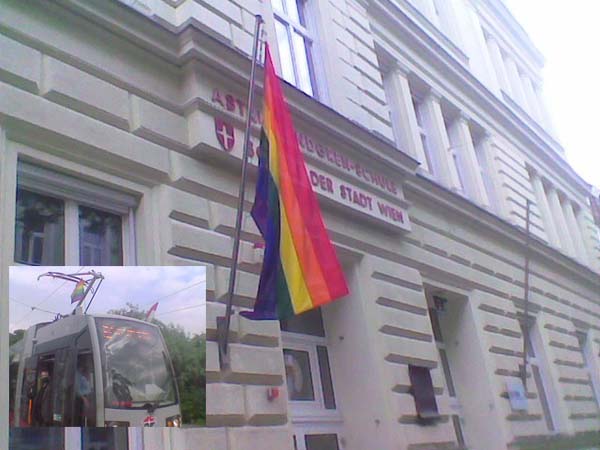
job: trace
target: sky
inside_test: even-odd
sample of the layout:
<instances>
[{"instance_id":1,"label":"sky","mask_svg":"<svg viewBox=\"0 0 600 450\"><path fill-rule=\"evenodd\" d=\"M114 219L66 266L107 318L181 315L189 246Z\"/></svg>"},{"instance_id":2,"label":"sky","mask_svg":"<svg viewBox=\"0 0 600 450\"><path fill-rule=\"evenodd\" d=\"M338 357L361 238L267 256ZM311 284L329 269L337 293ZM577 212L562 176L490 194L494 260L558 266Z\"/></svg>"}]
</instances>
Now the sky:
<instances>
[{"instance_id":1,"label":"sky","mask_svg":"<svg viewBox=\"0 0 600 450\"><path fill-rule=\"evenodd\" d=\"M600 53L598 49L600 42L600 0L503 0L545 58L545 66L542 73L544 82L543 94L555 127L559 140L565 149L567 159L574 168L587 182L600 188L600 145L595 133L599 126L597 110L600 103Z\"/></svg>"},{"instance_id":2,"label":"sky","mask_svg":"<svg viewBox=\"0 0 600 450\"><path fill-rule=\"evenodd\" d=\"M142 310L148 310L158 299L158 307L154 318L165 323L181 325L186 332L193 334L205 333L206 326L206 278L205 267L201 266L186 267L182 266L164 267L153 266L93 267L57 267L11 266L9 280L9 321L11 333L16 329L25 329L36 323L53 320L56 313L69 314L73 309L70 296L75 286L72 282L46 277L36 280L40 274L50 271L66 273L94 270L103 274L105 278L87 313L105 313L111 309L125 308L127 302L138 305ZM32 311L31 306L41 308ZM87 307L87 297L84 303ZM46 312L41 309L53 312Z\"/></svg>"}]
</instances>

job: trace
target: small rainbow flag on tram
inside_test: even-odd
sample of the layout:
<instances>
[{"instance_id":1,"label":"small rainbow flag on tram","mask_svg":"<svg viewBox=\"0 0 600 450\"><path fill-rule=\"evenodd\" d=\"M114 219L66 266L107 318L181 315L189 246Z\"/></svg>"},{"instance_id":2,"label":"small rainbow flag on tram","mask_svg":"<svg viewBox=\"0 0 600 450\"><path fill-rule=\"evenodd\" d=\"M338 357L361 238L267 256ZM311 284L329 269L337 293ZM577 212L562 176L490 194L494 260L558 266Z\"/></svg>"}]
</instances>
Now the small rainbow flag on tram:
<instances>
[{"instance_id":1,"label":"small rainbow flag on tram","mask_svg":"<svg viewBox=\"0 0 600 450\"><path fill-rule=\"evenodd\" d=\"M71 295L71 303L80 302L84 299L85 295L85 282L86 281L82 280L76 284L76 286Z\"/></svg>"},{"instance_id":2,"label":"small rainbow flag on tram","mask_svg":"<svg viewBox=\"0 0 600 450\"><path fill-rule=\"evenodd\" d=\"M151 321L153 320L158 306L158 302L157 302L152 305L152 306L147 312L145 320L150 322Z\"/></svg>"},{"instance_id":3,"label":"small rainbow flag on tram","mask_svg":"<svg viewBox=\"0 0 600 450\"><path fill-rule=\"evenodd\" d=\"M279 80L275 71L267 43L265 59L264 100L264 119L261 135L258 178L252 216L265 241L265 252L254 311L241 314L251 319L283 319L326 304L349 293L345 278L334 248L326 231L321 215L318 202L309 180L303 156L300 150L290 113L284 100Z\"/></svg>"}]
</instances>

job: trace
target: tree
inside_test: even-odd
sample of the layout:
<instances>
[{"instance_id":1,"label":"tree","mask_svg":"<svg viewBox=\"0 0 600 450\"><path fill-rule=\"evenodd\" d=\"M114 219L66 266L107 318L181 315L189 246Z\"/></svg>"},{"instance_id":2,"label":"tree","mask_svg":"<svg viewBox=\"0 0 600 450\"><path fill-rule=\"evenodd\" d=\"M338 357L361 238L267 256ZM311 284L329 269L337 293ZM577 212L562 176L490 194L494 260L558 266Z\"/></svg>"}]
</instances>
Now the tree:
<instances>
[{"instance_id":1,"label":"tree","mask_svg":"<svg viewBox=\"0 0 600 450\"><path fill-rule=\"evenodd\" d=\"M15 343L19 341L23 338L25 331L24 329L18 329L13 332L15 333L9 333L9 346L11 346Z\"/></svg>"},{"instance_id":2,"label":"tree","mask_svg":"<svg viewBox=\"0 0 600 450\"><path fill-rule=\"evenodd\" d=\"M160 328L172 361L180 397L183 424L204 425L206 418L206 388L205 364L206 358L206 342L205 335L188 335L180 325L166 324L153 318L152 322ZM146 315L145 311L141 310L138 305L127 303L125 308L107 311L111 314L121 315L138 319L144 320Z\"/></svg>"}]
</instances>

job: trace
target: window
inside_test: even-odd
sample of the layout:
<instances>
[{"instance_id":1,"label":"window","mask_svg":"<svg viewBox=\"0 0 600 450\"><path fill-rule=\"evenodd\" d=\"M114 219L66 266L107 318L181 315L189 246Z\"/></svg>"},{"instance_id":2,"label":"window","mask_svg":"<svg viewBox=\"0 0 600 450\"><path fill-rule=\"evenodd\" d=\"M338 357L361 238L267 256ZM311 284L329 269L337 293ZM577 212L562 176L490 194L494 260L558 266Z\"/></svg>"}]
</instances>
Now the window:
<instances>
[{"instance_id":1,"label":"window","mask_svg":"<svg viewBox=\"0 0 600 450\"><path fill-rule=\"evenodd\" d=\"M424 420L438 418L439 416L437 404L432 380L429 368L411 365L409 365L409 376L411 383L413 396L415 400L416 410L419 417Z\"/></svg>"},{"instance_id":2,"label":"window","mask_svg":"<svg viewBox=\"0 0 600 450\"><path fill-rule=\"evenodd\" d=\"M479 139L472 138L473 145L477 162L478 168L484 187L489 206L492 211L498 211L498 202L495 191L493 180L494 174L491 167L487 166L489 161L486 154L486 150L485 135ZM472 131L470 136L475 136L474 132Z\"/></svg>"},{"instance_id":3,"label":"window","mask_svg":"<svg viewBox=\"0 0 600 450\"><path fill-rule=\"evenodd\" d=\"M525 328L525 324L521 324L521 328L524 338L527 339L527 359L532 374L535 387L541 406L548 431L554 432L557 430L556 403L556 396L551 386L548 371L544 359L540 353L541 349L541 337L535 328L535 324L531 324Z\"/></svg>"},{"instance_id":4,"label":"window","mask_svg":"<svg viewBox=\"0 0 600 450\"><path fill-rule=\"evenodd\" d=\"M443 111L443 116L446 133L449 141L449 146L447 150L450 157L450 169L453 173L457 184L456 188L465 195L469 195L469 187L464 176L468 173L464 158L464 153L466 149L466 142L464 142L464 134L461 133L461 118L453 111L447 113Z\"/></svg>"},{"instance_id":5,"label":"window","mask_svg":"<svg viewBox=\"0 0 600 450\"><path fill-rule=\"evenodd\" d=\"M15 261L23 264L40 265L64 265L64 202L47 196L24 190L19 188L17 192L16 213L15 246Z\"/></svg>"},{"instance_id":6,"label":"window","mask_svg":"<svg viewBox=\"0 0 600 450\"><path fill-rule=\"evenodd\" d=\"M597 369L600 368L600 359L594 355L593 344L588 337L588 333L584 332L578 332L577 335L581 351L582 351L583 359L585 368L588 373L588 377L592 388L592 392L596 406L600 407L600 371Z\"/></svg>"},{"instance_id":7,"label":"window","mask_svg":"<svg viewBox=\"0 0 600 450\"><path fill-rule=\"evenodd\" d=\"M56 450L63 450L65 446L64 428L23 428L11 427L9 430L9 450L36 450L42 448L46 448Z\"/></svg>"},{"instance_id":8,"label":"window","mask_svg":"<svg viewBox=\"0 0 600 450\"><path fill-rule=\"evenodd\" d=\"M18 181L16 202L15 248L14 258L16 263L33 265L121 265L134 262L133 236L134 222L133 208L138 204L133 196L115 191L89 182L64 175L28 163L18 162Z\"/></svg>"},{"instance_id":9,"label":"window","mask_svg":"<svg viewBox=\"0 0 600 450\"><path fill-rule=\"evenodd\" d=\"M436 296L428 297L428 302L429 306L428 310L437 349L446 387L446 392L449 399L448 403L452 411L456 413L451 417L458 445L464 446L465 440L463 428L464 418L461 413L463 409L457 395L449 361L447 347L442 332L442 322L449 319L443 317L446 313L447 303L447 299ZM435 396L433 400L435 403Z\"/></svg>"},{"instance_id":10,"label":"window","mask_svg":"<svg viewBox=\"0 0 600 450\"><path fill-rule=\"evenodd\" d=\"M95 427L81 428L81 450L106 450L110 449L117 450L126 450L129 448L128 443L128 428L117 428L113 427L107 428Z\"/></svg>"},{"instance_id":11,"label":"window","mask_svg":"<svg viewBox=\"0 0 600 450\"><path fill-rule=\"evenodd\" d=\"M434 167L432 157L431 151L426 129L424 123L425 123L423 115L424 115L422 104L414 96L412 100L415 113L418 130L422 145L426 160L427 170L430 174L435 175Z\"/></svg>"},{"instance_id":12,"label":"window","mask_svg":"<svg viewBox=\"0 0 600 450\"><path fill-rule=\"evenodd\" d=\"M307 6L308 0L272 0L274 13L276 35L283 78L309 95L316 97L318 96L315 77L315 70L313 60L313 44L314 40L309 30L309 21L307 13Z\"/></svg>"}]
</instances>

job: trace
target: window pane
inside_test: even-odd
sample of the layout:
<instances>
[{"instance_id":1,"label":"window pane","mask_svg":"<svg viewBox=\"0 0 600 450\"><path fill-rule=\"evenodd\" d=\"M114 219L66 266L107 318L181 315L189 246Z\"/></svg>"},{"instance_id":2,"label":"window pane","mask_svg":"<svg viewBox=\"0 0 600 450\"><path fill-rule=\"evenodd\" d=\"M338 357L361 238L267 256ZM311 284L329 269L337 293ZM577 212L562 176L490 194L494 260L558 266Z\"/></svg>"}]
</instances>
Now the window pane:
<instances>
[{"instance_id":1,"label":"window pane","mask_svg":"<svg viewBox=\"0 0 600 450\"><path fill-rule=\"evenodd\" d=\"M277 37L280 60L283 78L290 83L296 84L294 73L292 54L286 26L279 21L275 21L275 25Z\"/></svg>"},{"instance_id":2,"label":"window pane","mask_svg":"<svg viewBox=\"0 0 600 450\"><path fill-rule=\"evenodd\" d=\"M555 429L545 389L540 373L539 368L535 365L531 365L537 392L539 397L547 427L549 431L554 431Z\"/></svg>"},{"instance_id":3,"label":"window pane","mask_svg":"<svg viewBox=\"0 0 600 450\"><path fill-rule=\"evenodd\" d=\"M448 390L448 395L451 397L455 397L456 395L448 360L446 353L444 349L439 349L440 358L442 365L442 367Z\"/></svg>"},{"instance_id":4,"label":"window pane","mask_svg":"<svg viewBox=\"0 0 600 450\"><path fill-rule=\"evenodd\" d=\"M296 72L298 79L297 87L312 96L313 92L311 77L311 73L309 67L309 53L310 51L309 46L303 36L293 31L292 35L294 52L296 67Z\"/></svg>"},{"instance_id":5,"label":"window pane","mask_svg":"<svg viewBox=\"0 0 600 450\"><path fill-rule=\"evenodd\" d=\"M461 420L459 416L457 415L452 415L452 420L455 432L457 438L457 442L460 446L464 447L465 445L464 435L462 429Z\"/></svg>"},{"instance_id":6,"label":"window pane","mask_svg":"<svg viewBox=\"0 0 600 450\"><path fill-rule=\"evenodd\" d=\"M433 161L431 157L431 153L429 147L428 140L427 142L427 137L424 133L420 133L421 140L424 152L425 155L429 173L434 174L435 174L434 170Z\"/></svg>"},{"instance_id":7,"label":"window pane","mask_svg":"<svg viewBox=\"0 0 600 450\"><path fill-rule=\"evenodd\" d=\"M284 0L272 0L272 5L275 12L282 14L285 12L284 9L282 1Z\"/></svg>"},{"instance_id":8,"label":"window pane","mask_svg":"<svg viewBox=\"0 0 600 450\"><path fill-rule=\"evenodd\" d=\"M64 265L64 202L56 199L17 188L15 242L15 261L23 264L40 265Z\"/></svg>"},{"instance_id":9,"label":"window pane","mask_svg":"<svg viewBox=\"0 0 600 450\"><path fill-rule=\"evenodd\" d=\"M439 321L439 317L436 308L429 308L429 315L431 323L434 336L436 342L443 342L443 338Z\"/></svg>"},{"instance_id":10,"label":"window pane","mask_svg":"<svg viewBox=\"0 0 600 450\"><path fill-rule=\"evenodd\" d=\"M157 327L125 319L106 319L97 318L96 323L100 344L100 351L105 371L105 404L113 408L128 409L135 408L146 409L145 404L154 403L161 407L175 404L177 400L175 381L164 342Z\"/></svg>"},{"instance_id":11,"label":"window pane","mask_svg":"<svg viewBox=\"0 0 600 450\"><path fill-rule=\"evenodd\" d=\"M452 155L453 162L456 170L460 187L460 189L464 191L465 189L465 185L462 174L460 165L457 154L453 152Z\"/></svg>"},{"instance_id":12,"label":"window pane","mask_svg":"<svg viewBox=\"0 0 600 450\"><path fill-rule=\"evenodd\" d=\"M64 428L48 428L11 428L9 435L9 450L36 450L43 449L62 450L65 448L64 439Z\"/></svg>"},{"instance_id":13,"label":"window pane","mask_svg":"<svg viewBox=\"0 0 600 450\"><path fill-rule=\"evenodd\" d=\"M326 409L336 409L336 407L333 384L331 375L327 348L324 346L317 346L317 353L319 365L322 389L323 391L324 405Z\"/></svg>"},{"instance_id":14,"label":"window pane","mask_svg":"<svg viewBox=\"0 0 600 450\"><path fill-rule=\"evenodd\" d=\"M281 330L289 332L312 335L314 336L325 337L325 333L324 328L321 311L319 308L315 308L294 316L289 319L285 319L280 321Z\"/></svg>"},{"instance_id":15,"label":"window pane","mask_svg":"<svg viewBox=\"0 0 600 450\"><path fill-rule=\"evenodd\" d=\"M81 429L82 437L82 450L98 450L102 449L121 450L128 450L128 432L127 428L98 428L91 427Z\"/></svg>"},{"instance_id":16,"label":"window pane","mask_svg":"<svg viewBox=\"0 0 600 450\"><path fill-rule=\"evenodd\" d=\"M310 362L308 352L288 349L284 349L284 359L289 400L298 401L315 401Z\"/></svg>"},{"instance_id":17,"label":"window pane","mask_svg":"<svg viewBox=\"0 0 600 450\"><path fill-rule=\"evenodd\" d=\"M122 221L120 216L86 207L79 207L79 235L80 261L80 265L123 265L122 244Z\"/></svg>"},{"instance_id":18,"label":"window pane","mask_svg":"<svg viewBox=\"0 0 600 450\"><path fill-rule=\"evenodd\" d=\"M338 440L336 434L311 434L309 435L305 435L305 442L307 450L339 450Z\"/></svg>"},{"instance_id":19,"label":"window pane","mask_svg":"<svg viewBox=\"0 0 600 450\"><path fill-rule=\"evenodd\" d=\"M95 410L96 412L95 401L94 381L93 358L91 353L81 353L77 355L75 391L74 408L73 417L75 426L95 426Z\"/></svg>"},{"instance_id":20,"label":"window pane","mask_svg":"<svg viewBox=\"0 0 600 450\"><path fill-rule=\"evenodd\" d=\"M420 105L414 97L413 96L412 101L414 110L417 123L417 124L421 129L423 126L422 114L421 112Z\"/></svg>"},{"instance_id":21,"label":"window pane","mask_svg":"<svg viewBox=\"0 0 600 450\"><path fill-rule=\"evenodd\" d=\"M289 18L298 23L300 23L299 5L297 4L299 0L285 0L286 4L286 11Z\"/></svg>"}]
</instances>

